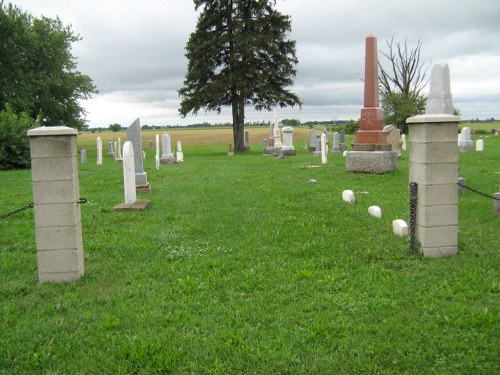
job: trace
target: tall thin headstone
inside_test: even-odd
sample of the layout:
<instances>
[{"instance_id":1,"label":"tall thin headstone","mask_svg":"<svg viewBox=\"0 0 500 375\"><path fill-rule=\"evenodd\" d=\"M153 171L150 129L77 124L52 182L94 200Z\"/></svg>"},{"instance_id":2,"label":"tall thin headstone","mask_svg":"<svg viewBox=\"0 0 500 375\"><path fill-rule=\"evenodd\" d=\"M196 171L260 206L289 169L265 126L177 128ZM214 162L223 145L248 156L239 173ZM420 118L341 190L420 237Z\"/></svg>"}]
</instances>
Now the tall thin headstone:
<instances>
[{"instance_id":1,"label":"tall thin headstone","mask_svg":"<svg viewBox=\"0 0 500 375\"><path fill-rule=\"evenodd\" d=\"M328 163L327 156L327 148L326 139L326 135L327 134L323 133L321 135L321 156L322 164L326 164Z\"/></svg>"},{"instance_id":2,"label":"tall thin headstone","mask_svg":"<svg viewBox=\"0 0 500 375\"><path fill-rule=\"evenodd\" d=\"M122 152L121 137L118 137L117 144L117 150L116 159L114 159L118 162L122 162L123 161Z\"/></svg>"},{"instance_id":3,"label":"tall thin headstone","mask_svg":"<svg viewBox=\"0 0 500 375\"><path fill-rule=\"evenodd\" d=\"M249 134L248 130L245 130L244 135L244 147L246 151L249 151L250 149L250 145Z\"/></svg>"},{"instance_id":4,"label":"tall thin headstone","mask_svg":"<svg viewBox=\"0 0 500 375\"><path fill-rule=\"evenodd\" d=\"M288 126L287 127L283 127L282 132L283 130L283 144L281 148L281 154L285 156L291 156L296 155L295 146L294 148L293 141L293 128Z\"/></svg>"},{"instance_id":5,"label":"tall thin headstone","mask_svg":"<svg viewBox=\"0 0 500 375\"><path fill-rule=\"evenodd\" d=\"M338 132L334 132L333 137L333 144L332 151L333 153L337 153L340 152L340 133Z\"/></svg>"},{"instance_id":6,"label":"tall thin headstone","mask_svg":"<svg viewBox=\"0 0 500 375\"><path fill-rule=\"evenodd\" d=\"M82 163L87 163L87 149L84 147L83 146L80 150L80 158Z\"/></svg>"},{"instance_id":7,"label":"tall thin headstone","mask_svg":"<svg viewBox=\"0 0 500 375\"><path fill-rule=\"evenodd\" d=\"M114 157L113 145L112 142L108 142L108 149L107 156Z\"/></svg>"},{"instance_id":8,"label":"tall thin headstone","mask_svg":"<svg viewBox=\"0 0 500 375\"><path fill-rule=\"evenodd\" d=\"M176 156L177 162L182 162L184 161L183 156L182 145L181 140L178 140L177 143L177 149Z\"/></svg>"},{"instance_id":9,"label":"tall thin headstone","mask_svg":"<svg viewBox=\"0 0 500 375\"><path fill-rule=\"evenodd\" d=\"M96 164L99 166L103 164L102 151L102 141L101 137L97 137L97 160Z\"/></svg>"},{"instance_id":10,"label":"tall thin headstone","mask_svg":"<svg viewBox=\"0 0 500 375\"><path fill-rule=\"evenodd\" d=\"M340 133L340 142L339 149L340 147L340 152L342 152L346 151L347 148L346 147L345 134L345 130L341 130Z\"/></svg>"},{"instance_id":11,"label":"tall thin headstone","mask_svg":"<svg viewBox=\"0 0 500 375\"><path fill-rule=\"evenodd\" d=\"M414 231L415 235L415 244L423 255L427 257L437 257L455 255L458 250L458 191L457 187L458 169L457 127L460 118L449 113L449 109L453 107L451 101L451 93L441 91L443 87L449 87L449 70L440 66L437 70L433 68L433 78L431 82L429 106L425 114L408 118L410 146L409 155L409 177L410 183L417 183L417 202ZM440 93L438 98L432 97L436 92Z\"/></svg>"},{"instance_id":12,"label":"tall thin headstone","mask_svg":"<svg viewBox=\"0 0 500 375\"><path fill-rule=\"evenodd\" d=\"M143 156L142 143L140 121L138 117L127 129L127 136L128 140L132 143L134 149L135 167L135 174L136 188L138 192L151 192L150 185L147 180L147 175L143 167Z\"/></svg>"},{"instance_id":13,"label":"tall thin headstone","mask_svg":"<svg viewBox=\"0 0 500 375\"><path fill-rule=\"evenodd\" d=\"M160 138L159 134L156 134L155 139L156 143L155 164L157 170L159 169L160 165Z\"/></svg>"}]
</instances>

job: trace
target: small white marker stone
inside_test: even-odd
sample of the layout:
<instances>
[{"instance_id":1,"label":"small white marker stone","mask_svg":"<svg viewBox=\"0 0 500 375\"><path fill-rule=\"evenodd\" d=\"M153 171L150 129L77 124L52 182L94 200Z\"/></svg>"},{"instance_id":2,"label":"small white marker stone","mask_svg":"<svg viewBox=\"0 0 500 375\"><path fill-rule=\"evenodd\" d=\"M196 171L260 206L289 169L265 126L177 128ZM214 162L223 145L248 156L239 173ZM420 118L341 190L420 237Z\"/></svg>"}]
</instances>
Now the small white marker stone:
<instances>
[{"instance_id":1,"label":"small white marker stone","mask_svg":"<svg viewBox=\"0 0 500 375\"><path fill-rule=\"evenodd\" d=\"M408 236L408 226L404 220L400 219L395 219L397 220L393 220L392 224L393 228L393 233L398 236L403 237Z\"/></svg>"},{"instance_id":2,"label":"small white marker stone","mask_svg":"<svg viewBox=\"0 0 500 375\"><path fill-rule=\"evenodd\" d=\"M355 198L354 193L352 190L344 190L342 193L342 198L345 202L353 204L355 202Z\"/></svg>"},{"instance_id":3,"label":"small white marker stone","mask_svg":"<svg viewBox=\"0 0 500 375\"><path fill-rule=\"evenodd\" d=\"M378 206L371 206L368 208L368 212L372 217L381 218L382 216L382 212L380 207Z\"/></svg>"}]
</instances>

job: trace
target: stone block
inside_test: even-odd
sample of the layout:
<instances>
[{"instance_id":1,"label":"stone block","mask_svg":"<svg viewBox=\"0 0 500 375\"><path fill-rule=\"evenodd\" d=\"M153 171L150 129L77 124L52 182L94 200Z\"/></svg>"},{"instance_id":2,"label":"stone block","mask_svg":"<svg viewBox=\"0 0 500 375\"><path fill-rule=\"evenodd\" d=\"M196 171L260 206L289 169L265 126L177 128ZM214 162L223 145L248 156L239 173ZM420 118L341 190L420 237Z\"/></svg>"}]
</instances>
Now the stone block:
<instances>
[{"instance_id":1,"label":"stone block","mask_svg":"<svg viewBox=\"0 0 500 375\"><path fill-rule=\"evenodd\" d=\"M432 258L436 258L440 257L453 256L457 254L457 250L458 250L456 246L450 246L448 247L442 247L426 248L420 249L420 252L425 256L423 257Z\"/></svg>"},{"instance_id":2,"label":"stone block","mask_svg":"<svg viewBox=\"0 0 500 375\"><path fill-rule=\"evenodd\" d=\"M408 226L406 222L401 219L397 219L392 221L393 231L394 234L398 236L403 237L408 236Z\"/></svg>"},{"instance_id":3,"label":"stone block","mask_svg":"<svg viewBox=\"0 0 500 375\"><path fill-rule=\"evenodd\" d=\"M420 122L414 121L415 125L409 126L409 136L411 143L415 142L422 143L437 142L435 143L450 142L457 142L458 122ZM423 119L428 118L436 121L440 118L433 118L436 117L440 117L437 115L421 115ZM457 116L440 115L443 116L459 119ZM410 120L420 116L416 116L407 120L407 123L411 124Z\"/></svg>"},{"instance_id":4,"label":"stone block","mask_svg":"<svg viewBox=\"0 0 500 375\"><path fill-rule=\"evenodd\" d=\"M31 160L32 172L32 180L35 181L72 180L76 176L78 176L78 170L77 159L73 157L59 157L57 158L35 158Z\"/></svg>"},{"instance_id":5,"label":"stone block","mask_svg":"<svg viewBox=\"0 0 500 375\"><path fill-rule=\"evenodd\" d=\"M59 250L39 251L37 252L38 270L40 274L49 273L57 273L74 272L78 273L82 270L83 262L80 261L80 257L76 249L72 249L70 250Z\"/></svg>"},{"instance_id":6,"label":"stone block","mask_svg":"<svg viewBox=\"0 0 500 375\"><path fill-rule=\"evenodd\" d=\"M445 142L425 143L415 142L412 140L411 146L409 152L409 157L412 162L419 163L458 163L458 149L457 142Z\"/></svg>"},{"instance_id":7,"label":"stone block","mask_svg":"<svg viewBox=\"0 0 500 375\"><path fill-rule=\"evenodd\" d=\"M34 207L36 227L38 228L55 227L68 227L77 225L81 217L80 206L77 202L72 203L50 204L44 205L36 204Z\"/></svg>"},{"instance_id":8,"label":"stone block","mask_svg":"<svg viewBox=\"0 0 500 375\"><path fill-rule=\"evenodd\" d=\"M458 192L456 183L449 183L451 184L435 185L418 185L417 196L418 204L424 206L456 205L458 200Z\"/></svg>"},{"instance_id":9,"label":"stone block","mask_svg":"<svg viewBox=\"0 0 500 375\"><path fill-rule=\"evenodd\" d=\"M458 225L458 206L455 204L443 206L424 206L417 203L417 223L424 227L443 226L454 225Z\"/></svg>"},{"instance_id":10,"label":"stone block","mask_svg":"<svg viewBox=\"0 0 500 375\"><path fill-rule=\"evenodd\" d=\"M79 198L78 180L66 180L64 181L33 181L33 195L35 204L68 203L75 203Z\"/></svg>"},{"instance_id":11,"label":"stone block","mask_svg":"<svg viewBox=\"0 0 500 375\"><path fill-rule=\"evenodd\" d=\"M52 227L36 228L37 251L63 250L74 250L78 248L82 242L81 223L77 223L75 226L61 227Z\"/></svg>"},{"instance_id":12,"label":"stone block","mask_svg":"<svg viewBox=\"0 0 500 375\"><path fill-rule=\"evenodd\" d=\"M77 153L76 136L72 137L60 136L50 136L46 137L31 137L30 139L31 159L40 158L67 157L76 157Z\"/></svg>"},{"instance_id":13,"label":"stone block","mask_svg":"<svg viewBox=\"0 0 500 375\"><path fill-rule=\"evenodd\" d=\"M69 283L78 280L84 274L76 271L74 272L49 273L38 273L39 281L41 284L46 283Z\"/></svg>"},{"instance_id":14,"label":"stone block","mask_svg":"<svg viewBox=\"0 0 500 375\"><path fill-rule=\"evenodd\" d=\"M373 217L380 218L382 217L382 212L380 208L381 207L375 206L370 206L368 209L368 211L369 215Z\"/></svg>"},{"instance_id":15,"label":"stone block","mask_svg":"<svg viewBox=\"0 0 500 375\"><path fill-rule=\"evenodd\" d=\"M453 183L456 184L458 177L458 172L457 163L426 164L420 163L409 162L409 180L418 184L426 185L447 184Z\"/></svg>"},{"instance_id":16,"label":"stone block","mask_svg":"<svg viewBox=\"0 0 500 375\"><path fill-rule=\"evenodd\" d=\"M416 237L422 249L426 248L447 247L456 247L458 243L458 226L446 226L424 227L417 223L416 230Z\"/></svg>"},{"instance_id":17,"label":"stone block","mask_svg":"<svg viewBox=\"0 0 500 375\"><path fill-rule=\"evenodd\" d=\"M346 153L346 170L356 172L379 173L386 173L395 170L397 166L397 153L390 151L351 151Z\"/></svg>"}]
</instances>

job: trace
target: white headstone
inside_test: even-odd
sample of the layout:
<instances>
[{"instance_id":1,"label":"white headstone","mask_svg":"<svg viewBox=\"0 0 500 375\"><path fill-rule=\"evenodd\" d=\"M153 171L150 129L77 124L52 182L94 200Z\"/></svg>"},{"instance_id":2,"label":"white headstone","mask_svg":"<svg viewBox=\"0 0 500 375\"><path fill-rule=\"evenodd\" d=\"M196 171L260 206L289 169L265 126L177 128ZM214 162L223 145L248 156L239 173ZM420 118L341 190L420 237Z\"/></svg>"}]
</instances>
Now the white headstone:
<instances>
[{"instance_id":1,"label":"white headstone","mask_svg":"<svg viewBox=\"0 0 500 375\"><path fill-rule=\"evenodd\" d=\"M156 146L155 161L155 165L157 170L159 169L160 165L160 139L159 134L156 134L155 138L156 142Z\"/></svg>"},{"instance_id":2,"label":"white headstone","mask_svg":"<svg viewBox=\"0 0 500 375\"><path fill-rule=\"evenodd\" d=\"M368 212L372 217L381 218L382 216L382 212L380 207L378 206L371 206L368 208Z\"/></svg>"},{"instance_id":3,"label":"white headstone","mask_svg":"<svg viewBox=\"0 0 500 375\"><path fill-rule=\"evenodd\" d=\"M102 141L101 137L97 137L97 165L101 165L103 164L102 153Z\"/></svg>"},{"instance_id":4,"label":"white headstone","mask_svg":"<svg viewBox=\"0 0 500 375\"><path fill-rule=\"evenodd\" d=\"M184 161L183 156L183 154L181 140L178 140L177 143L177 153L176 151L177 162L182 162Z\"/></svg>"},{"instance_id":5,"label":"white headstone","mask_svg":"<svg viewBox=\"0 0 500 375\"><path fill-rule=\"evenodd\" d=\"M461 130L459 141L459 150L462 152L468 152L473 151L474 148L474 144L471 138L471 129L468 127L463 127Z\"/></svg>"},{"instance_id":6,"label":"white headstone","mask_svg":"<svg viewBox=\"0 0 500 375\"><path fill-rule=\"evenodd\" d=\"M171 164L176 162L176 159L172 151L171 144L171 138L169 134L165 132L165 133L162 134L162 153L160 159L161 163L171 163Z\"/></svg>"},{"instance_id":7,"label":"white headstone","mask_svg":"<svg viewBox=\"0 0 500 375\"><path fill-rule=\"evenodd\" d=\"M476 142L476 151L483 151L484 149L484 141L482 139L478 139Z\"/></svg>"},{"instance_id":8,"label":"white headstone","mask_svg":"<svg viewBox=\"0 0 500 375\"><path fill-rule=\"evenodd\" d=\"M402 147L401 145L402 150L406 150L407 149L406 138L405 134L403 134L401 135Z\"/></svg>"},{"instance_id":9,"label":"white headstone","mask_svg":"<svg viewBox=\"0 0 500 375\"><path fill-rule=\"evenodd\" d=\"M282 128L283 136L283 143L281 149L282 154L285 155L296 155L295 148L293 144L293 128L288 126Z\"/></svg>"},{"instance_id":10,"label":"white headstone","mask_svg":"<svg viewBox=\"0 0 500 375\"><path fill-rule=\"evenodd\" d=\"M117 143L117 156L116 160L118 161L122 161L123 160L122 153L122 148L121 139L119 136Z\"/></svg>"},{"instance_id":11,"label":"white headstone","mask_svg":"<svg viewBox=\"0 0 500 375\"><path fill-rule=\"evenodd\" d=\"M321 137L321 160L322 164L326 164L328 163L327 156L326 137L326 134L322 132Z\"/></svg>"},{"instance_id":12,"label":"white headstone","mask_svg":"<svg viewBox=\"0 0 500 375\"><path fill-rule=\"evenodd\" d=\"M450 76L448 64L435 64L432 68L431 73L430 86L430 90L427 101L425 113L428 114L446 114L453 115L454 110L450 88Z\"/></svg>"},{"instance_id":13,"label":"white headstone","mask_svg":"<svg viewBox=\"0 0 500 375\"><path fill-rule=\"evenodd\" d=\"M353 204L354 202L355 204L355 196L353 191L351 190L344 190L342 193L342 198L345 202Z\"/></svg>"},{"instance_id":14,"label":"white headstone","mask_svg":"<svg viewBox=\"0 0 500 375\"><path fill-rule=\"evenodd\" d=\"M408 226L404 220L400 219L397 219L392 221L393 231L394 234L398 236L403 237L408 236Z\"/></svg>"},{"instance_id":15,"label":"white headstone","mask_svg":"<svg viewBox=\"0 0 500 375\"><path fill-rule=\"evenodd\" d=\"M134 150L132 142L126 141L123 147L123 163L124 185L124 203L128 205L133 205L136 201L136 190L135 167L135 163Z\"/></svg>"}]
</instances>

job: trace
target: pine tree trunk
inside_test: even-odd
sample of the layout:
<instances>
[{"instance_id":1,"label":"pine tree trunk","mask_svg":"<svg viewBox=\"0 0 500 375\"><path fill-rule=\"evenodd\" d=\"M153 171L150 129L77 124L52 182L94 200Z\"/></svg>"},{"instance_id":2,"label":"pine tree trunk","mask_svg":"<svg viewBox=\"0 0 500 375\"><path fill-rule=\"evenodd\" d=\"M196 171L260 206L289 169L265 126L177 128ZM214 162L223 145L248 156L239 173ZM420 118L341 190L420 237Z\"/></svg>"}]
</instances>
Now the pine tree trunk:
<instances>
[{"instance_id":1,"label":"pine tree trunk","mask_svg":"<svg viewBox=\"0 0 500 375\"><path fill-rule=\"evenodd\" d=\"M244 100L238 98L234 98L232 104L233 125L233 129L234 151L237 152L241 152L245 151L244 142Z\"/></svg>"}]
</instances>

